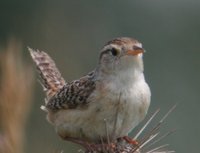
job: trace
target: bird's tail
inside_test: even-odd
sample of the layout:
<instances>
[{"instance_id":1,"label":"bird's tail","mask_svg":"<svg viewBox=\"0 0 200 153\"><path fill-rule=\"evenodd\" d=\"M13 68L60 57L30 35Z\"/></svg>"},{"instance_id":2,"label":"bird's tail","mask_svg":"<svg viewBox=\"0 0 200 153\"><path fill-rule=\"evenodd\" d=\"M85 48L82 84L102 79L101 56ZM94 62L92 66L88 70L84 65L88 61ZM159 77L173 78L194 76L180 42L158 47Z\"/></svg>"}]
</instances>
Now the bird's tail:
<instances>
[{"instance_id":1,"label":"bird's tail","mask_svg":"<svg viewBox=\"0 0 200 153\"><path fill-rule=\"evenodd\" d=\"M41 85L42 85L45 92L46 92L47 100L57 93L59 89L60 90L65 84L65 81L61 75L54 62L48 54L42 51L36 50L34 50L30 48L27 49L31 52L30 53L32 58L36 65L40 75L41 79Z\"/></svg>"}]
</instances>

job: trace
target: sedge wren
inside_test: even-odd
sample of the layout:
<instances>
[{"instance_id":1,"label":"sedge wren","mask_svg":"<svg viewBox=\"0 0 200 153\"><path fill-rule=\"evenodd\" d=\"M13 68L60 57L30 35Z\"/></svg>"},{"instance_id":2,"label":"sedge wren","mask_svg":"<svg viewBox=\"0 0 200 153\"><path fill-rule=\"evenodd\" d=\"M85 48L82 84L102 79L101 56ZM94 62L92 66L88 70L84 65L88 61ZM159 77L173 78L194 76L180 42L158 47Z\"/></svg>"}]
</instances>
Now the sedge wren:
<instances>
[{"instance_id":1,"label":"sedge wren","mask_svg":"<svg viewBox=\"0 0 200 153\"><path fill-rule=\"evenodd\" d=\"M81 78L70 82L66 82L61 75L54 62L48 54L42 51L38 51L28 48L36 65L42 80L42 85L46 93L45 106L40 107L47 112L47 119L55 128L58 135L64 139L73 138L83 140L90 142L98 142L102 139L106 139L107 136L117 138L125 136L145 117L150 104L150 99L151 95L149 87L145 80L143 72L143 60L142 58L144 51L140 42L131 38L123 37L114 39L106 43L102 49L99 56L98 64L94 70ZM105 121L106 123L106 130L105 127Z\"/></svg>"}]
</instances>

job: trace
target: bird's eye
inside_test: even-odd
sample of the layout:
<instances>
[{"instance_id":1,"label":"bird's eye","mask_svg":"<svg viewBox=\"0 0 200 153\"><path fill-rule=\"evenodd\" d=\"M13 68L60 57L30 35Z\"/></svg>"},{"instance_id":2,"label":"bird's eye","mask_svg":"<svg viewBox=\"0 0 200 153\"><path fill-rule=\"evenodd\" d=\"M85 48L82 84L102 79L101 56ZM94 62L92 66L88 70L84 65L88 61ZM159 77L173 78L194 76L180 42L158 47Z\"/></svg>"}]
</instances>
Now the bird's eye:
<instances>
[{"instance_id":1,"label":"bird's eye","mask_svg":"<svg viewBox=\"0 0 200 153\"><path fill-rule=\"evenodd\" d=\"M117 49L113 48L110 50L113 56L117 56L119 53L119 51Z\"/></svg>"}]
</instances>

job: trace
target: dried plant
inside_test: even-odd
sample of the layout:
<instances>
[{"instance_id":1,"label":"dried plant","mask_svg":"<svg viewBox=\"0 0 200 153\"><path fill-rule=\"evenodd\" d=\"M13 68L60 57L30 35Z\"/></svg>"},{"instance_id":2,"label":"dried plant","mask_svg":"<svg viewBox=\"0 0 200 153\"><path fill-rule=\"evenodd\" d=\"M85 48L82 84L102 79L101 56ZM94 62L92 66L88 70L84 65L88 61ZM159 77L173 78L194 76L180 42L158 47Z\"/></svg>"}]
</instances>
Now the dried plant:
<instances>
[{"instance_id":1,"label":"dried plant","mask_svg":"<svg viewBox=\"0 0 200 153\"><path fill-rule=\"evenodd\" d=\"M25 124L29 111L33 86L33 75L31 67L26 64L22 62L22 57L21 52L22 48L20 43L15 40L11 40L5 50L1 50L0 63L1 72L0 79L0 130L1 128L0 135L0 153L22 153L23 151Z\"/></svg>"},{"instance_id":2,"label":"dried plant","mask_svg":"<svg viewBox=\"0 0 200 153\"><path fill-rule=\"evenodd\" d=\"M110 138L107 138L107 142L102 142L102 144L91 144L83 143L82 145L85 149L85 151L81 150L79 150L79 152L86 153L174 153L174 151L170 151L165 148L169 145L167 144L155 147L154 146L155 144L167 136L174 132L174 130L168 132L163 135L159 136L160 131L159 131L161 126L163 122L171 112L175 109L176 105L174 105L164 116L156 125L154 125L152 129L147 131L145 131L146 128L152 121L156 116L159 113L160 109L159 109L149 118L145 124L137 133L134 137L133 140L137 140L138 144L136 145L129 144L125 142L120 142L116 141L114 142L110 142ZM144 136L140 138L140 135L143 133Z\"/></svg>"}]
</instances>

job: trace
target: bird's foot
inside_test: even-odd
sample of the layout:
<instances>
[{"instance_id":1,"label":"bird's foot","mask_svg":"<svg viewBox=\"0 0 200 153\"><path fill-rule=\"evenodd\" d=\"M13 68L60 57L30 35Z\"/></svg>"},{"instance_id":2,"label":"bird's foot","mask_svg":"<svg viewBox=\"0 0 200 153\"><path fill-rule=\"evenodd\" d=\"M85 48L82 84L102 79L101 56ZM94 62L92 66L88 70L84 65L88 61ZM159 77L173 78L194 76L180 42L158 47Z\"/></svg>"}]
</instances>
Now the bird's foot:
<instances>
[{"instance_id":1,"label":"bird's foot","mask_svg":"<svg viewBox=\"0 0 200 153\"><path fill-rule=\"evenodd\" d=\"M136 146L140 145L139 144L138 141L131 138L127 136L124 136L118 139L123 139L124 140L129 144Z\"/></svg>"}]
</instances>

